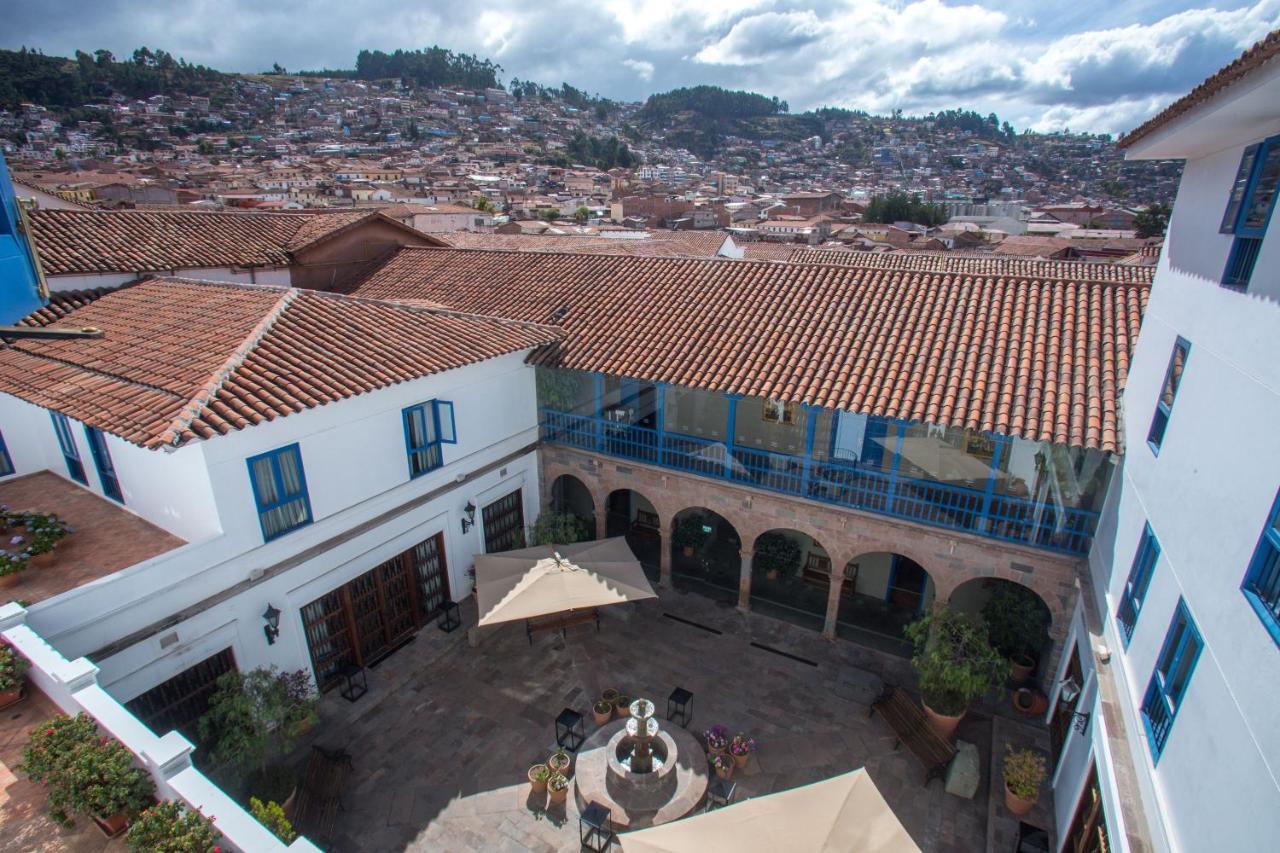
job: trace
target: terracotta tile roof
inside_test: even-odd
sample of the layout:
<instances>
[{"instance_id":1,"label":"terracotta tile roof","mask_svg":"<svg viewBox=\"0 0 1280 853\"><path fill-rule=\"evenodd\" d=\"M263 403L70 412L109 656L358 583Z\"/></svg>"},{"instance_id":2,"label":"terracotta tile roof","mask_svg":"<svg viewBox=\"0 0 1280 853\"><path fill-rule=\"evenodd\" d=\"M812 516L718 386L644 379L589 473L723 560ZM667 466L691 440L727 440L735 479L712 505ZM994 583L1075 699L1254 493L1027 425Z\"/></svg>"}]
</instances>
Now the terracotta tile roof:
<instances>
[{"instance_id":1,"label":"terracotta tile roof","mask_svg":"<svg viewBox=\"0 0 1280 853\"><path fill-rule=\"evenodd\" d=\"M803 247L798 247L794 244L770 242L747 242L741 244L746 260L762 260L785 261L792 259L796 253L810 251Z\"/></svg>"},{"instance_id":2,"label":"terracotta tile roof","mask_svg":"<svg viewBox=\"0 0 1280 853\"><path fill-rule=\"evenodd\" d=\"M495 234L460 232L433 235L455 248L535 252L551 252L624 256L714 258L728 235L723 232L705 231L674 232L656 232L646 238L615 238L580 235L557 236L550 235Z\"/></svg>"},{"instance_id":3,"label":"terracotta tile roof","mask_svg":"<svg viewBox=\"0 0 1280 853\"><path fill-rule=\"evenodd\" d=\"M57 411L145 447L180 444L195 438L206 438L404 381L554 342L559 330L509 320L289 288L155 278L109 292L51 325L102 328L107 334L98 340L21 340L0 348L0 391Z\"/></svg>"},{"instance_id":4,"label":"terracotta tile roof","mask_svg":"<svg viewBox=\"0 0 1280 853\"><path fill-rule=\"evenodd\" d=\"M1110 263L1097 263L952 252L883 253L836 249L796 248L789 257L792 263L814 263L872 268L877 269L1061 279L1150 285L1154 276L1154 269L1116 266Z\"/></svg>"},{"instance_id":5,"label":"terracotta tile roof","mask_svg":"<svg viewBox=\"0 0 1280 853\"><path fill-rule=\"evenodd\" d=\"M1123 149L1146 137L1215 96L1233 84L1275 60L1280 54L1280 29L1276 29L1252 46L1233 61L1202 82L1189 93L1176 101L1159 113L1120 138L1116 144Z\"/></svg>"},{"instance_id":6,"label":"terracotta tile roof","mask_svg":"<svg viewBox=\"0 0 1280 853\"><path fill-rule=\"evenodd\" d=\"M51 292L48 304L18 321L18 325L31 326L46 326L58 321L72 312L93 302L116 289L104 287L90 289L59 291Z\"/></svg>"},{"instance_id":7,"label":"terracotta tile roof","mask_svg":"<svg viewBox=\"0 0 1280 853\"><path fill-rule=\"evenodd\" d=\"M1145 285L944 271L931 272L748 261L643 258L405 248L359 283L355 293L372 298L426 300L462 310L563 326L566 340L535 357L541 363L932 423L983 430L1110 451L1119 450L1119 400L1150 287Z\"/></svg>"},{"instance_id":8,"label":"terracotta tile roof","mask_svg":"<svg viewBox=\"0 0 1280 853\"><path fill-rule=\"evenodd\" d=\"M370 209L325 213L253 213L166 211L116 211L45 209L31 213L32 229L45 273L50 276L107 272L158 272L207 267L281 267L291 263L291 254L371 218L383 218L399 227L406 227Z\"/></svg>"}]
</instances>

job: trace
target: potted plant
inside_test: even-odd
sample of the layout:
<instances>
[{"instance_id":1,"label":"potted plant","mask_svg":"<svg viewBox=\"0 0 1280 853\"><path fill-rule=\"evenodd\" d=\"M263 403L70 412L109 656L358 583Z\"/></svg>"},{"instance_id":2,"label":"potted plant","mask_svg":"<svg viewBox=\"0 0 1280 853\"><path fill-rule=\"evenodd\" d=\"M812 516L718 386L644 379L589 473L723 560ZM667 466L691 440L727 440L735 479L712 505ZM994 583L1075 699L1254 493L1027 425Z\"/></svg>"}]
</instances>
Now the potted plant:
<instances>
[{"instance_id":1,"label":"potted plant","mask_svg":"<svg viewBox=\"0 0 1280 853\"><path fill-rule=\"evenodd\" d=\"M127 839L130 851L134 853L216 853L220 849L215 845L221 836L210 821L197 812L175 801L163 801L143 811L131 825ZM291 842L296 835L285 819L282 824L287 827L291 836L285 843ZM275 828L264 822L264 826L275 832ZM262 821L256 811L253 815ZM281 809L277 804L271 803L277 809ZM284 841L284 835L276 834ZM283 821L283 810L279 814Z\"/></svg>"},{"instance_id":2,"label":"potted plant","mask_svg":"<svg viewBox=\"0 0 1280 853\"><path fill-rule=\"evenodd\" d=\"M1008 678L1008 662L991 646L984 627L974 623L961 614L947 607L942 607L907 626L904 633L914 645L913 665L917 673L925 711L932 728L945 739L951 737L971 702Z\"/></svg>"},{"instance_id":3,"label":"potted plant","mask_svg":"<svg viewBox=\"0 0 1280 853\"><path fill-rule=\"evenodd\" d=\"M128 826L128 821L153 801L154 785L146 772L135 766L133 754L119 742L99 735L96 721L82 713L73 718L59 717L36 729L24 749L21 769L32 780L44 783L47 790L50 814L55 821L64 825L72 824L69 811L89 815L109 838L119 834Z\"/></svg>"},{"instance_id":4,"label":"potted plant","mask_svg":"<svg viewBox=\"0 0 1280 853\"><path fill-rule=\"evenodd\" d=\"M526 773L533 793L542 793L546 792L548 779L551 774L547 764L540 763L531 766Z\"/></svg>"},{"instance_id":5,"label":"potted plant","mask_svg":"<svg viewBox=\"0 0 1280 853\"><path fill-rule=\"evenodd\" d=\"M605 688L601 694L601 700L608 703L612 706L616 701L619 696L619 691L613 688Z\"/></svg>"},{"instance_id":6,"label":"potted plant","mask_svg":"<svg viewBox=\"0 0 1280 853\"><path fill-rule=\"evenodd\" d=\"M792 538L784 534L772 531L760 535L755 542L752 567L764 571L768 580L773 581L778 579L779 575L790 576L795 574L800 566L802 557L800 545Z\"/></svg>"},{"instance_id":7,"label":"potted plant","mask_svg":"<svg viewBox=\"0 0 1280 853\"><path fill-rule=\"evenodd\" d=\"M530 529L530 540L533 545L547 545L573 543L586 541L592 538L594 531L588 530L588 524L571 513L562 513L542 511Z\"/></svg>"},{"instance_id":8,"label":"potted plant","mask_svg":"<svg viewBox=\"0 0 1280 853\"><path fill-rule=\"evenodd\" d=\"M1032 590L1011 581L996 580L981 611L991 644L1011 662L1011 677L1014 683L1021 684L1029 679L1036 665L1036 653L1046 645L1048 639L1047 630L1052 618L1046 606Z\"/></svg>"},{"instance_id":9,"label":"potted plant","mask_svg":"<svg viewBox=\"0 0 1280 853\"><path fill-rule=\"evenodd\" d=\"M757 750L757 742L753 739L741 733L735 735L730 742L728 750L738 768L744 768L748 762L749 756Z\"/></svg>"},{"instance_id":10,"label":"potted plant","mask_svg":"<svg viewBox=\"0 0 1280 853\"><path fill-rule=\"evenodd\" d=\"M693 557L694 550L705 542L707 536L701 519L695 516L688 516L678 521L673 530L672 539L675 546L680 548L685 557Z\"/></svg>"},{"instance_id":11,"label":"potted plant","mask_svg":"<svg viewBox=\"0 0 1280 853\"><path fill-rule=\"evenodd\" d=\"M1029 749L1007 751L1004 761L1004 776L1007 808L1015 815L1022 816L1030 812L1038 800L1039 790L1047 775L1047 767L1044 755Z\"/></svg>"},{"instance_id":12,"label":"potted plant","mask_svg":"<svg viewBox=\"0 0 1280 853\"><path fill-rule=\"evenodd\" d=\"M256 797L250 797L249 811L254 818L285 844L290 844L297 838L297 834L283 807L274 801L269 801L265 803Z\"/></svg>"},{"instance_id":13,"label":"potted plant","mask_svg":"<svg viewBox=\"0 0 1280 853\"><path fill-rule=\"evenodd\" d=\"M732 775L736 765L734 758L726 753L719 753L711 756L710 763L719 778L724 779L729 779Z\"/></svg>"},{"instance_id":14,"label":"potted plant","mask_svg":"<svg viewBox=\"0 0 1280 853\"><path fill-rule=\"evenodd\" d=\"M211 744L210 754L216 764L239 773L249 793L263 800L281 803L287 809L296 790L297 775L286 764L271 761L286 755L291 751L307 721L314 719L316 701L310 688L305 696L290 686L294 679L271 667L255 669L245 673L231 671L221 675L209 703L209 709L199 722L200 735Z\"/></svg>"},{"instance_id":15,"label":"potted plant","mask_svg":"<svg viewBox=\"0 0 1280 853\"><path fill-rule=\"evenodd\" d=\"M572 759L563 747L559 747L551 755L547 763L549 770L554 774L558 774L568 777L572 775L571 768Z\"/></svg>"},{"instance_id":16,"label":"potted plant","mask_svg":"<svg viewBox=\"0 0 1280 853\"><path fill-rule=\"evenodd\" d=\"M8 547L0 551L0 589L15 586L21 579L20 573L27 568L30 555L23 547L26 538L16 534L8 539Z\"/></svg>"},{"instance_id":17,"label":"potted plant","mask_svg":"<svg viewBox=\"0 0 1280 853\"><path fill-rule=\"evenodd\" d=\"M24 697L25 673L29 667L27 660L11 647L0 641L0 709L6 708L17 703Z\"/></svg>"},{"instance_id":18,"label":"potted plant","mask_svg":"<svg viewBox=\"0 0 1280 853\"><path fill-rule=\"evenodd\" d=\"M729 739L727 727L717 724L704 731L704 737L709 755L715 755L722 754L726 752L729 746Z\"/></svg>"},{"instance_id":19,"label":"potted plant","mask_svg":"<svg viewBox=\"0 0 1280 853\"><path fill-rule=\"evenodd\" d=\"M547 780L548 803L562 803L566 799L569 781L564 775L557 773L552 773Z\"/></svg>"},{"instance_id":20,"label":"potted plant","mask_svg":"<svg viewBox=\"0 0 1280 853\"><path fill-rule=\"evenodd\" d=\"M629 695L620 695L615 699L614 706L614 710L616 718L625 718L629 713L629 707L633 700Z\"/></svg>"},{"instance_id":21,"label":"potted plant","mask_svg":"<svg viewBox=\"0 0 1280 853\"><path fill-rule=\"evenodd\" d=\"M59 541L71 532L71 528L55 514L32 513L21 513L20 522L26 531L27 549L30 555L30 565L43 568L52 563L55 557L53 551Z\"/></svg>"},{"instance_id":22,"label":"potted plant","mask_svg":"<svg viewBox=\"0 0 1280 853\"><path fill-rule=\"evenodd\" d=\"M314 687L311 677L306 670L300 669L292 672L282 672L278 676L283 694L281 720L291 738L296 739L308 734L318 719L318 694Z\"/></svg>"},{"instance_id":23,"label":"potted plant","mask_svg":"<svg viewBox=\"0 0 1280 853\"><path fill-rule=\"evenodd\" d=\"M592 709L593 716L595 723L598 727L606 724L612 719L614 710L612 702L606 700L602 698L594 703Z\"/></svg>"}]
</instances>

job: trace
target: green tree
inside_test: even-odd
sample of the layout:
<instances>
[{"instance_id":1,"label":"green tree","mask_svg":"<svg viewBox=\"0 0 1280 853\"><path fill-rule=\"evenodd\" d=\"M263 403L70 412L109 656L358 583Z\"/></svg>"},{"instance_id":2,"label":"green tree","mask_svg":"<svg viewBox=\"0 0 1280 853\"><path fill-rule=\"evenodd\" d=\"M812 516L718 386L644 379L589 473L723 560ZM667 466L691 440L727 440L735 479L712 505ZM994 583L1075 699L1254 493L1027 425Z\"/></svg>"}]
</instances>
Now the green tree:
<instances>
[{"instance_id":1,"label":"green tree","mask_svg":"<svg viewBox=\"0 0 1280 853\"><path fill-rule=\"evenodd\" d=\"M590 216L590 211L588 207L584 205L580 205L574 213L574 219L581 224L585 224Z\"/></svg>"},{"instance_id":2,"label":"green tree","mask_svg":"<svg viewBox=\"0 0 1280 853\"><path fill-rule=\"evenodd\" d=\"M1171 212L1170 206L1156 201L1138 212L1135 217L1134 224L1136 235L1141 238L1147 238L1163 236L1166 232Z\"/></svg>"}]
</instances>

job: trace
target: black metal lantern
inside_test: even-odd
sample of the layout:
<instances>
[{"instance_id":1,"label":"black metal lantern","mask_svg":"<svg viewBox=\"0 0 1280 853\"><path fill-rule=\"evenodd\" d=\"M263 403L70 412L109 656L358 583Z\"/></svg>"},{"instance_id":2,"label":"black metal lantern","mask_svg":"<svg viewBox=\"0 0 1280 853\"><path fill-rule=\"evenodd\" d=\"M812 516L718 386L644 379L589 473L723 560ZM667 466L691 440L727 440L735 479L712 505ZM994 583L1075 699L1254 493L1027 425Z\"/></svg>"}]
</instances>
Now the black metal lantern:
<instances>
[{"instance_id":1,"label":"black metal lantern","mask_svg":"<svg viewBox=\"0 0 1280 853\"><path fill-rule=\"evenodd\" d=\"M477 508L472 501L468 501L463 511L465 516L461 519L461 526L463 534L466 534L474 524L475 513Z\"/></svg>"},{"instance_id":2,"label":"black metal lantern","mask_svg":"<svg viewBox=\"0 0 1280 853\"><path fill-rule=\"evenodd\" d=\"M282 612L272 605L268 604L267 608L262 617L265 621L264 632L269 645L274 644L279 634L279 620Z\"/></svg>"}]
</instances>

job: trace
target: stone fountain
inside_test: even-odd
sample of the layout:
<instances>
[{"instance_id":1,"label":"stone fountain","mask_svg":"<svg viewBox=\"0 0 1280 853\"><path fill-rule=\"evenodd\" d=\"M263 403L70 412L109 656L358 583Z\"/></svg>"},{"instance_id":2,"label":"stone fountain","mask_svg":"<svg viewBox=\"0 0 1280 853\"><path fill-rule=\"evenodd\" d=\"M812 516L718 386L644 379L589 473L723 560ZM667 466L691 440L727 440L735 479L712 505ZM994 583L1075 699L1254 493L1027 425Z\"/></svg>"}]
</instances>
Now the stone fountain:
<instances>
[{"instance_id":1,"label":"stone fountain","mask_svg":"<svg viewBox=\"0 0 1280 853\"><path fill-rule=\"evenodd\" d=\"M579 807L595 801L610 809L612 820L620 829L631 829L658 824L683 817L701 802L708 783L707 763L701 747L694 737L681 728L663 729L654 717L654 702L638 698L628 707L629 715L625 720L608 723L586 740L579 753L574 780Z\"/></svg>"}]
</instances>

